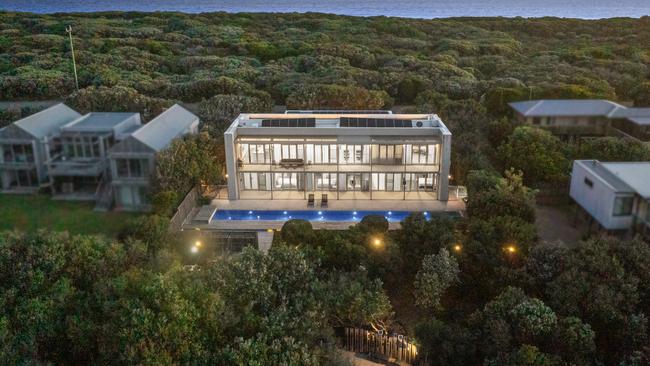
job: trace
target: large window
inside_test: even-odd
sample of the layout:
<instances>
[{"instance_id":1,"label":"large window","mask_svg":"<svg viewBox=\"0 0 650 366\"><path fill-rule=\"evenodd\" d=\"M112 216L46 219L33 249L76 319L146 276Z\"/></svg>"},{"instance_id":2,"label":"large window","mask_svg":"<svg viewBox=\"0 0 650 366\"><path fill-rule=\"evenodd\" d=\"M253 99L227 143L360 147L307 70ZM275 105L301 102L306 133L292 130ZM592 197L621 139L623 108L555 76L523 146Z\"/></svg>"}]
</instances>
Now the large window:
<instances>
[{"instance_id":1,"label":"large window","mask_svg":"<svg viewBox=\"0 0 650 366\"><path fill-rule=\"evenodd\" d=\"M19 144L15 145L7 145L1 146L2 152L2 157L4 162L13 163L29 163L34 162L34 158L33 149L31 144Z\"/></svg>"},{"instance_id":2,"label":"large window","mask_svg":"<svg viewBox=\"0 0 650 366\"><path fill-rule=\"evenodd\" d=\"M273 144L273 156L275 163L279 163L283 160L290 159L304 159L304 146L301 144Z\"/></svg>"},{"instance_id":3,"label":"large window","mask_svg":"<svg viewBox=\"0 0 650 366\"><path fill-rule=\"evenodd\" d=\"M438 164L438 145L421 145L413 144L415 145L406 144L405 147L405 164L414 165L427 165Z\"/></svg>"},{"instance_id":4,"label":"large window","mask_svg":"<svg viewBox=\"0 0 650 366\"><path fill-rule=\"evenodd\" d=\"M373 164L387 165L402 164L403 162L403 157L404 145L373 145L372 152L372 160Z\"/></svg>"},{"instance_id":5,"label":"large window","mask_svg":"<svg viewBox=\"0 0 650 366\"><path fill-rule=\"evenodd\" d=\"M433 173L408 173L404 174L404 178L403 182L405 186L406 191L419 191L432 192L437 190L437 174Z\"/></svg>"},{"instance_id":6,"label":"large window","mask_svg":"<svg viewBox=\"0 0 650 366\"><path fill-rule=\"evenodd\" d=\"M613 216L629 216L632 214L634 199L633 197L616 197L614 203Z\"/></svg>"},{"instance_id":7,"label":"large window","mask_svg":"<svg viewBox=\"0 0 650 366\"><path fill-rule=\"evenodd\" d=\"M249 144L245 143L239 145L240 149L240 158L243 163L250 164L271 164L271 144Z\"/></svg>"},{"instance_id":8,"label":"large window","mask_svg":"<svg viewBox=\"0 0 650 366\"><path fill-rule=\"evenodd\" d=\"M306 144L305 149L307 163L314 164L336 164L337 160L336 148L337 144L326 144L322 145Z\"/></svg>"},{"instance_id":9,"label":"large window","mask_svg":"<svg viewBox=\"0 0 650 366\"><path fill-rule=\"evenodd\" d=\"M306 182L307 190L320 191L337 191L337 173L307 173L306 176Z\"/></svg>"},{"instance_id":10,"label":"large window","mask_svg":"<svg viewBox=\"0 0 650 366\"><path fill-rule=\"evenodd\" d=\"M404 187L404 183L403 178L404 174L400 173L372 173L372 191L391 191L395 192L402 191Z\"/></svg>"},{"instance_id":11,"label":"large window","mask_svg":"<svg viewBox=\"0 0 650 366\"><path fill-rule=\"evenodd\" d=\"M303 174L295 173L274 173L274 190L302 190L303 185L302 182L303 178Z\"/></svg>"},{"instance_id":12,"label":"large window","mask_svg":"<svg viewBox=\"0 0 650 366\"><path fill-rule=\"evenodd\" d=\"M117 176L120 178L140 178L149 176L149 161L146 159L116 159L116 164Z\"/></svg>"},{"instance_id":13,"label":"large window","mask_svg":"<svg viewBox=\"0 0 650 366\"><path fill-rule=\"evenodd\" d=\"M241 185L242 189L246 190L271 191L271 173L241 173Z\"/></svg>"},{"instance_id":14,"label":"large window","mask_svg":"<svg viewBox=\"0 0 650 366\"><path fill-rule=\"evenodd\" d=\"M369 164L369 145L354 145L341 144L339 147L339 164Z\"/></svg>"},{"instance_id":15,"label":"large window","mask_svg":"<svg viewBox=\"0 0 650 366\"><path fill-rule=\"evenodd\" d=\"M99 138L90 136L75 136L73 137L63 137L60 141L63 147L63 153L66 158L96 158L101 157Z\"/></svg>"}]
</instances>

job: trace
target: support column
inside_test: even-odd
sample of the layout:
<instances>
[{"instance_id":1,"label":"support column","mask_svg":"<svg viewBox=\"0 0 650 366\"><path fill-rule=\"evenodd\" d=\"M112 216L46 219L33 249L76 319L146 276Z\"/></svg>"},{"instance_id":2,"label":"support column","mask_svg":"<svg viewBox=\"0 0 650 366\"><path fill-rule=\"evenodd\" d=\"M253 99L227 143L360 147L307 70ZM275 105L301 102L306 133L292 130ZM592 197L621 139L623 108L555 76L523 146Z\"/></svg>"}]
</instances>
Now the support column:
<instances>
[{"instance_id":1,"label":"support column","mask_svg":"<svg viewBox=\"0 0 650 366\"><path fill-rule=\"evenodd\" d=\"M443 201L448 201L449 195L448 187L449 183L450 166L451 150L451 133L446 129L441 136L441 146L440 167L440 171L438 193L438 200Z\"/></svg>"},{"instance_id":2,"label":"support column","mask_svg":"<svg viewBox=\"0 0 650 366\"><path fill-rule=\"evenodd\" d=\"M239 199L238 181L237 172L237 157L235 149L235 138L234 133L232 125L229 130L224 133L224 144L226 159L226 164L228 179L227 177L228 192L228 196L229 200L235 200Z\"/></svg>"}]
</instances>

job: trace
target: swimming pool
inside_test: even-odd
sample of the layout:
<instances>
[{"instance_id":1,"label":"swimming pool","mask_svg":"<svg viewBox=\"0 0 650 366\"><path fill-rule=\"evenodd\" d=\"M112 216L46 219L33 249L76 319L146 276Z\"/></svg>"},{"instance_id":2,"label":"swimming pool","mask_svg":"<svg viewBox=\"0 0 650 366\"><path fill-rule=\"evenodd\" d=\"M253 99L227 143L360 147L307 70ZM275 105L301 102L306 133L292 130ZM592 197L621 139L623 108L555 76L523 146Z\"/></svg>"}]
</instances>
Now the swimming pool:
<instances>
[{"instance_id":1,"label":"swimming pool","mask_svg":"<svg viewBox=\"0 0 650 366\"><path fill-rule=\"evenodd\" d=\"M292 219L301 219L314 222L359 222L364 217L370 215L378 215L383 216L390 222L400 222L413 212L409 211L334 211L324 210L320 211L316 210L291 210L287 211L277 210L270 211L264 210L217 210L213 216L213 220L231 221L286 221ZM424 212L425 216L429 217L441 214L450 215L455 214L451 212L432 213Z\"/></svg>"}]
</instances>

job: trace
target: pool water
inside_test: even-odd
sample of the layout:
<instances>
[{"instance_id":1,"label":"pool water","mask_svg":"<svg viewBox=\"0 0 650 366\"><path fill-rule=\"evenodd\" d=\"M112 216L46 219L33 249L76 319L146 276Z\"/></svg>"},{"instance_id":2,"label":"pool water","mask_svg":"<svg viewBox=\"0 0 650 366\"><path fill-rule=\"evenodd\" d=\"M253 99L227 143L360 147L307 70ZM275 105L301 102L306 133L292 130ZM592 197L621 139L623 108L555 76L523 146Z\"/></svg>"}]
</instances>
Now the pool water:
<instances>
[{"instance_id":1,"label":"pool water","mask_svg":"<svg viewBox=\"0 0 650 366\"><path fill-rule=\"evenodd\" d=\"M242 210L217 210L213 216L213 220L231 221L286 221L292 219L301 219L313 222L360 222L363 217L370 215L378 215L383 216L390 222L400 222L413 212L409 211L359 211L299 210L284 211L280 210L269 211L265 210L252 211ZM425 216L430 217L439 213L432 214L428 212L424 212ZM453 214L450 212L446 212L442 214Z\"/></svg>"}]
</instances>

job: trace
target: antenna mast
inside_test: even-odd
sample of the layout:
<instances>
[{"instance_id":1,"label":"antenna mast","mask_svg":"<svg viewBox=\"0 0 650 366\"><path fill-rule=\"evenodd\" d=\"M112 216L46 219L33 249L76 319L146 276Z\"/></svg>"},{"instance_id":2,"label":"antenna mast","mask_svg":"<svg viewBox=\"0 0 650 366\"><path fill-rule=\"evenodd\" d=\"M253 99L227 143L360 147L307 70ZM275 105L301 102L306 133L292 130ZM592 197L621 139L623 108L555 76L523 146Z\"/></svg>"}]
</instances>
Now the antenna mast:
<instances>
[{"instance_id":1,"label":"antenna mast","mask_svg":"<svg viewBox=\"0 0 650 366\"><path fill-rule=\"evenodd\" d=\"M70 25L66 26L66 31L69 35L71 51L72 55L73 67L74 71L75 81L76 90L78 91L79 89L78 78L76 64L72 34L72 27L73 26Z\"/></svg>"}]
</instances>

